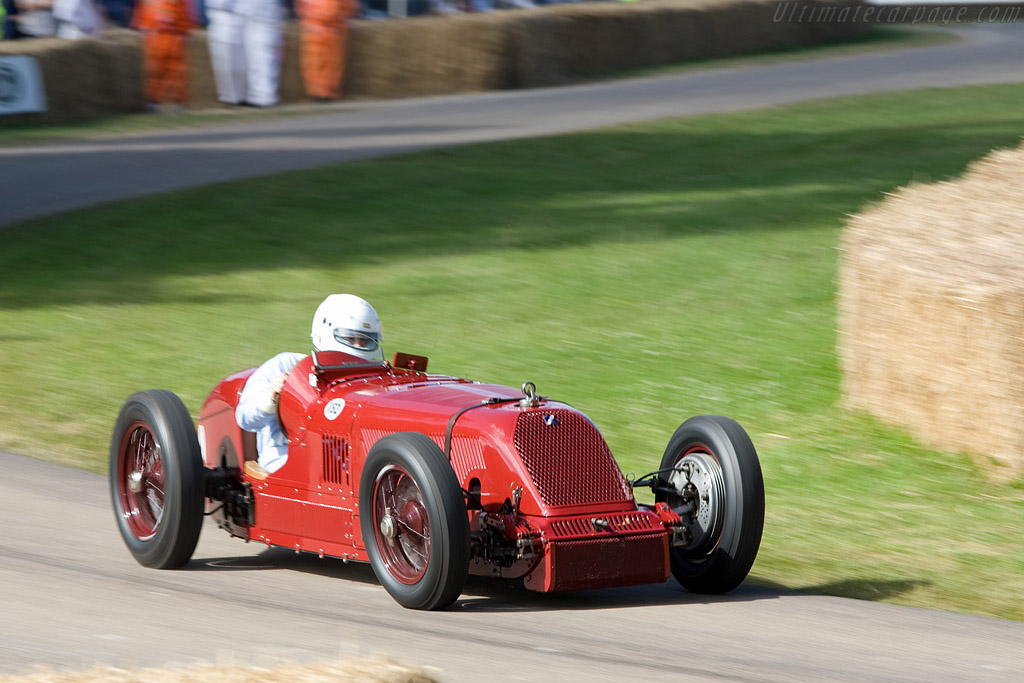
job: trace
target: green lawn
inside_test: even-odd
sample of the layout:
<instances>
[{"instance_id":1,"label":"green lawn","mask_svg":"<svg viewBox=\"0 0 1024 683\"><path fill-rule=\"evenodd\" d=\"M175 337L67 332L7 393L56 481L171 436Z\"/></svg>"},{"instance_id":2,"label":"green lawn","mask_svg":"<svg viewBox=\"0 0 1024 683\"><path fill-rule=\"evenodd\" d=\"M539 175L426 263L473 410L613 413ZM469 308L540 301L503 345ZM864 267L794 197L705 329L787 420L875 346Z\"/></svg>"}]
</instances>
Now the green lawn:
<instances>
[{"instance_id":1,"label":"green lawn","mask_svg":"<svg viewBox=\"0 0 1024 683\"><path fill-rule=\"evenodd\" d=\"M218 378L283 350L307 350L310 315L325 293L350 290L371 300L383 317L387 348L429 355L433 370L515 385L533 379L541 392L572 403L593 417L626 471L654 469L672 429L693 413L721 413L745 424L761 454L767 489L767 525L753 581L804 590L1024 619L1024 486L990 483L968 458L925 450L900 432L840 407L835 341L836 244L843 217L904 182L951 177L994 147L1015 145L1024 131L1024 85L929 91L820 102L740 114L655 122L559 137L441 150L174 193L36 221L4 231L0 259L0 448L103 471L109 434L121 402L133 390L158 387L176 390L194 413Z\"/></svg>"}]
</instances>

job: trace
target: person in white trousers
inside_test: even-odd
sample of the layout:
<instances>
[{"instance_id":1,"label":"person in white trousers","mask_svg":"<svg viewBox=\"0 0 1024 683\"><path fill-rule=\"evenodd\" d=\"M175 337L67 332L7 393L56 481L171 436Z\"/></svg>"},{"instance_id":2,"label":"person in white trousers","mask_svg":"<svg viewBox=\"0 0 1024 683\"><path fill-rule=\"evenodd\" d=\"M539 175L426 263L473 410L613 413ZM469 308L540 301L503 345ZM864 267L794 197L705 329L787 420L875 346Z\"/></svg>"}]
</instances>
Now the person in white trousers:
<instances>
[{"instance_id":1,"label":"person in white trousers","mask_svg":"<svg viewBox=\"0 0 1024 683\"><path fill-rule=\"evenodd\" d=\"M278 103L278 89L283 47L283 25L285 10L282 0L237 0L236 12L244 19L243 41L247 66L247 93L246 100L248 104L261 107L273 106Z\"/></svg>"},{"instance_id":2,"label":"person in white trousers","mask_svg":"<svg viewBox=\"0 0 1024 683\"><path fill-rule=\"evenodd\" d=\"M72 40L76 40L91 36L96 37L102 33L103 27L103 20L99 11L91 0L54 0L52 10L53 16L56 21L56 37Z\"/></svg>"},{"instance_id":3,"label":"person in white trousers","mask_svg":"<svg viewBox=\"0 0 1024 683\"><path fill-rule=\"evenodd\" d=\"M225 104L237 105L245 103L247 94L246 57L243 38L244 18L236 11L239 4L248 0L206 0L208 25L207 30L208 42L218 99Z\"/></svg>"}]
</instances>

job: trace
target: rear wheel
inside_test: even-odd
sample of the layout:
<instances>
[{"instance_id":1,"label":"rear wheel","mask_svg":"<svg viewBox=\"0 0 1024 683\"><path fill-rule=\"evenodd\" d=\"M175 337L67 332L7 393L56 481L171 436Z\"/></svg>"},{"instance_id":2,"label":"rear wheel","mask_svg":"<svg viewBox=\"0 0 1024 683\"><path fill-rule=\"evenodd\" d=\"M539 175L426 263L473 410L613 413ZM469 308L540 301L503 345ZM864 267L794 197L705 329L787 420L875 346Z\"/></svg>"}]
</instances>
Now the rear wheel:
<instances>
[{"instance_id":1,"label":"rear wheel","mask_svg":"<svg viewBox=\"0 0 1024 683\"><path fill-rule=\"evenodd\" d=\"M137 561L144 566L164 569L180 567L189 561L197 543L202 524L204 503L203 466L196 432L187 410L175 393L161 390L137 392L127 400L121 410L112 437L109 468L112 502L119 530L128 548Z\"/></svg>"},{"instance_id":2,"label":"rear wheel","mask_svg":"<svg viewBox=\"0 0 1024 683\"><path fill-rule=\"evenodd\" d=\"M469 527L463 494L453 470L439 447L427 437L418 433L409 432L390 435L377 442L367 456L360 482L360 510L361 530L371 565L379 581L397 602L407 608L431 610L447 607L459 597L467 577L469 561Z\"/></svg>"},{"instance_id":3,"label":"rear wheel","mask_svg":"<svg viewBox=\"0 0 1024 683\"><path fill-rule=\"evenodd\" d=\"M728 592L740 584L748 574L757 554L763 529L765 501L762 474L754 446L741 426L731 419L718 416L698 416L685 421L671 438L661 463L663 487L674 491L657 493L657 500L666 502L683 519L686 530L685 538L672 544L670 555L672 573L683 586L692 592L714 594Z\"/></svg>"}]
</instances>

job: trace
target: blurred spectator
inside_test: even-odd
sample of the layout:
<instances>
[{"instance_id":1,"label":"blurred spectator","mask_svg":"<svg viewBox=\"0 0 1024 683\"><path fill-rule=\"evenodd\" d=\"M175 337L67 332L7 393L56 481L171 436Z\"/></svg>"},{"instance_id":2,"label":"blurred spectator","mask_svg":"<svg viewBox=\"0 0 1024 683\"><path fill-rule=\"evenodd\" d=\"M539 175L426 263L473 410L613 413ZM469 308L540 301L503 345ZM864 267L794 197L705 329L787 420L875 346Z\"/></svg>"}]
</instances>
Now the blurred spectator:
<instances>
[{"instance_id":1,"label":"blurred spectator","mask_svg":"<svg viewBox=\"0 0 1024 683\"><path fill-rule=\"evenodd\" d=\"M243 39L247 71L247 103L254 106L265 107L276 105L278 101L278 89L283 47L282 26L285 14L285 5L279 0L244 0L235 8L244 21Z\"/></svg>"},{"instance_id":2,"label":"blurred spectator","mask_svg":"<svg viewBox=\"0 0 1024 683\"><path fill-rule=\"evenodd\" d=\"M443 15L452 14L459 14L465 12L467 7L466 3L457 0L450 2L447 0L430 0L428 12L432 14L439 14Z\"/></svg>"},{"instance_id":3,"label":"blurred spectator","mask_svg":"<svg viewBox=\"0 0 1024 683\"><path fill-rule=\"evenodd\" d=\"M99 0L99 4L103 9L107 20L109 24L126 27L131 25L131 20L135 2L132 0Z\"/></svg>"},{"instance_id":4,"label":"blurred spectator","mask_svg":"<svg viewBox=\"0 0 1024 683\"><path fill-rule=\"evenodd\" d=\"M339 100L347 48L348 20L352 10L348 0L299 0L296 8L301 22L301 63L303 79L307 95L319 101Z\"/></svg>"},{"instance_id":5,"label":"blurred spectator","mask_svg":"<svg viewBox=\"0 0 1024 683\"><path fill-rule=\"evenodd\" d=\"M17 12L17 7L14 0L2 0L2 4L0 4L0 39L7 40L18 37L17 22L16 18Z\"/></svg>"},{"instance_id":6,"label":"blurred spectator","mask_svg":"<svg viewBox=\"0 0 1024 683\"><path fill-rule=\"evenodd\" d=\"M238 5L247 0L206 0L206 10L208 22L207 35L209 48L218 98L223 103L234 105L244 104L246 98L247 81L246 74L246 58L243 41L245 20L243 16L236 11Z\"/></svg>"},{"instance_id":7,"label":"blurred spectator","mask_svg":"<svg viewBox=\"0 0 1024 683\"><path fill-rule=\"evenodd\" d=\"M186 0L138 0L132 25L144 32L143 42L145 69L145 95L150 107L154 109L164 102L172 102L183 108L187 100L188 76L186 53L186 36L196 26Z\"/></svg>"},{"instance_id":8,"label":"blurred spectator","mask_svg":"<svg viewBox=\"0 0 1024 683\"><path fill-rule=\"evenodd\" d=\"M51 0L15 0L17 11L18 30L22 35L32 37L48 37L56 34L56 23L53 16Z\"/></svg>"},{"instance_id":9,"label":"blurred spectator","mask_svg":"<svg viewBox=\"0 0 1024 683\"><path fill-rule=\"evenodd\" d=\"M379 19L399 15L391 13L401 10L395 0L359 0L362 7L361 15L365 18L374 19ZM406 0L404 4L404 16L418 16L433 11L432 4L444 0Z\"/></svg>"},{"instance_id":10,"label":"blurred spectator","mask_svg":"<svg viewBox=\"0 0 1024 683\"><path fill-rule=\"evenodd\" d=\"M52 12L56 23L56 36L67 39L74 40L89 36L97 36L101 34L103 29L103 19L93 0L53 0Z\"/></svg>"}]
</instances>

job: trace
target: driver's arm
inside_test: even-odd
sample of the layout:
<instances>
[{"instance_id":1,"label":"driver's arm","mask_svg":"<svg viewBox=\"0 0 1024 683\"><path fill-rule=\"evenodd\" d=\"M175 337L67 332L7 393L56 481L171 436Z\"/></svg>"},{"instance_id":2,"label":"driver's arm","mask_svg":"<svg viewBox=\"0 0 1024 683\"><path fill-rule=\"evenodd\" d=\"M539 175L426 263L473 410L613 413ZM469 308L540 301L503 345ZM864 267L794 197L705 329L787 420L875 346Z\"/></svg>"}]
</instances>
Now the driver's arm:
<instances>
[{"instance_id":1,"label":"driver's arm","mask_svg":"<svg viewBox=\"0 0 1024 683\"><path fill-rule=\"evenodd\" d=\"M251 375L244 386L235 412L236 422L244 430L254 432L276 421L279 395L289 372L304 356L296 353L281 353L267 361Z\"/></svg>"}]
</instances>

